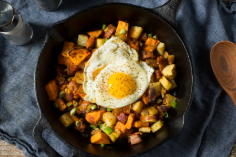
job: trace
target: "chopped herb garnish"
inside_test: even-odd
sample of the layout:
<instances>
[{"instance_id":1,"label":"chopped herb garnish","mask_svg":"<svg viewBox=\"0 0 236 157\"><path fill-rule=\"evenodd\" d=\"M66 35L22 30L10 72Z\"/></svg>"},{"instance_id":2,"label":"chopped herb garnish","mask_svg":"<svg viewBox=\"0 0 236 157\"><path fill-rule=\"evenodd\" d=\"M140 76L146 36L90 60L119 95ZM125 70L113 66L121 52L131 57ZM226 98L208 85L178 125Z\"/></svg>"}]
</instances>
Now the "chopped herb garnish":
<instances>
[{"instance_id":1,"label":"chopped herb garnish","mask_svg":"<svg viewBox=\"0 0 236 157\"><path fill-rule=\"evenodd\" d=\"M91 110L94 110L98 107L96 105L92 105L91 108Z\"/></svg>"},{"instance_id":2,"label":"chopped herb garnish","mask_svg":"<svg viewBox=\"0 0 236 157\"><path fill-rule=\"evenodd\" d=\"M111 108L107 108L108 113L109 112L113 110Z\"/></svg>"},{"instance_id":3,"label":"chopped herb garnish","mask_svg":"<svg viewBox=\"0 0 236 157\"><path fill-rule=\"evenodd\" d=\"M65 91L60 91L59 95L58 96L59 98L63 98L65 95L66 94Z\"/></svg>"},{"instance_id":4,"label":"chopped herb garnish","mask_svg":"<svg viewBox=\"0 0 236 157\"><path fill-rule=\"evenodd\" d=\"M153 35L153 39L157 39L157 38L156 34L154 37Z\"/></svg>"},{"instance_id":5,"label":"chopped herb garnish","mask_svg":"<svg viewBox=\"0 0 236 157\"><path fill-rule=\"evenodd\" d=\"M166 112L164 112L164 117L167 118L168 118L168 113Z\"/></svg>"},{"instance_id":6,"label":"chopped herb garnish","mask_svg":"<svg viewBox=\"0 0 236 157\"><path fill-rule=\"evenodd\" d=\"M101 144L101 147L104 147L105 145L106 144Z\"/></svg>"},{"instance_id":7,"label":"chopped herb garnish","mask_svg":"<svg viewBox=\"0 0 236 157\"><path fill-rule=\"evenodd\" d=\"M76 123L75 123L78 128L80 125L80 121L76 121Z\"/></svg>"},{"instance_id":8,"label":"chopped herb garnish","mask_svg":"<svg viewBox=\"0 0 236 157\"><path fill-rule=\"evenodd\" d=\"M177 103L176 102L175 100L171 102L172 107L175 108L176 108Z\"/></svg>"},{"instance_id":9,"label":"chopped herb garnish","mask_svg":"<svg viewBox=\"0 0 236 157\"><path fill-rule=\"evenodd\" d=\"M98 126L92 125L90 125L91 128L96 129L97 127Z\"/></svg>"},{"instance_id":10,"label":"chopped herb garnish","mask_svg":"<svg viewBox=\"0 0 236 157\"><path fill-rule=\"evenodd\" d=\"M54 108L58 108L58 104L56 103L54 103Z\"/></svg>"},{"instance_id":11,"label":"chopped herb garnish","mask_svg":"<svg viewBox=\"0 0 236 157\"><path fill-rule=\"evenodd\" d=\"M105 42L107 42L107 40L109 39L105 38Z\"/></svg>"},{"instance_id":12,"label":"chopped herb garnish","mask_svg":"<svg viewBox=\"0 0 236 157\"><path fill-rule=\"evenodd\" d=\"M73 115L74 115L77 110L77 108L73 108L70 112L71 117Z\"/></svg>"},{"instance_id":13,"label":"chopped herb garnish","mask_svg":"<svg viewBox=\"0 0 236 157\"><path fill-rule=\"evenodd\" d=\"M152 38L152 34L147 34L149 35L147 36Z\"/></svg>"},{"instance_id":14,"label":"chopped herb garnish","mask_svg":"<svg viewBox=\"0 0 236 157\"><path fill-rule=\"evenodd\" d=\"M106 26L106 24L103 24L102 29L105 30Z\"/></svg>"},{"instance_id":15,"label":"chopped herb garnish","mask_svg":"<svg viewBox=\"0 0 236 157\"><path fill-rule=\"evenodd\" d=\"M113 129L111 127L107 126L104 130L104 132L108 135L110 135L113 131Z\"/></svg>"},{"instance_id":16,"label":"chopped herb garnish","mask_svg":"<svg viewBox=\"0 0 236 157\"><path fill-rule=\"evenodd\" d=\"M116 140L115 139L115 136L114 135L110 135L112 141Z\"/></svg>"},{"instance_id":17,"label":"chopped herb garnish","mask_svg":"<svg viewBox=\"0 0 236 157\"><path fill-rule=\"evenodd\" d=\"M120 34L126 33L126 30L125 29L121 29L120 32Z\"/></svg>"},{"instance_id":18,"label":"chopped herb garnish","mask_svg":"<svg viewBox=\"0 0 236 157\"><path fill-rule=\"evenodd\" d=\"M69 102L66 104L68 107L72 105L72 102Z\"/></svg>"},{"instance_id":19,"label":"chopped herb garnish","mask_svg":"<svg viewBox=\"0 0 236 157\"><path fill-rule=\"evenodd\" d=\"M116 36L119 36L120 34L121 33L117 33Z\"/></svg>"},{"instance_id":20,"label":"chopped herb garnish","mask_svg":"<svg viewBox=\"0 0 236 157\"><path fill-rule=\"evenodd\" d=\"M76 108L78 106L78 102L74 101L73 100L73 104Z\"/></svg>"}]
</instances>

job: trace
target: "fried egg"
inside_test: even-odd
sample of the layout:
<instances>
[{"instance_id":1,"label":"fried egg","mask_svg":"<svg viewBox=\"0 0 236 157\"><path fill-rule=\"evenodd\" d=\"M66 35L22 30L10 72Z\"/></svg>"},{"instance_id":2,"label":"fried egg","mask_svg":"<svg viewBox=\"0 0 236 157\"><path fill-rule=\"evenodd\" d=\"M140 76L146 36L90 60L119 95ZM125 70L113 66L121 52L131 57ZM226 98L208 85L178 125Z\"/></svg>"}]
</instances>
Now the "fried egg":
<instances>
[{"instance_id":1,"label":"fried egg","mask_svg":"<svg viewBox=\"0 0 236 157\"><path fill-rule=\"evenodd\" d=\"M101 106L112 108L117 108L125 106L130 104L134 102L139 99L148 87L152 74L154 70L144 62L138 62L138 53L128 45L117 37L113 37L95 51L85 67L84 72L84 78L83 87L85 94L86 92L85 100L90 102L95 103Z\"/></svg>"}]
</instances>

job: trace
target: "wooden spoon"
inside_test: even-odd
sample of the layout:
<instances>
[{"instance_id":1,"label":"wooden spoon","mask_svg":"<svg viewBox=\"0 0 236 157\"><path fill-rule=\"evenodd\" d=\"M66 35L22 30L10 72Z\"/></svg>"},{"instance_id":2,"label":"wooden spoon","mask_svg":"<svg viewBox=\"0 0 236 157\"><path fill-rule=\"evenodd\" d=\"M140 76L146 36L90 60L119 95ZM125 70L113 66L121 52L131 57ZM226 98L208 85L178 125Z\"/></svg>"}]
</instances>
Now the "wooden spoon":
<instances>
[{"instance_id":1,"label":"wooden spoon","mask_svg":"<svg viewBox=\"0 0 236 157\"><path fill-rule=\"evenodd\" d=\"M210 59L212 68L215 75L218 81L222 87L227 93L231 98L235 105L236 107L236 46L234 43L227 41L223 41L219 42L212 47L210 54Z\"/></svg>"}]
</instances>

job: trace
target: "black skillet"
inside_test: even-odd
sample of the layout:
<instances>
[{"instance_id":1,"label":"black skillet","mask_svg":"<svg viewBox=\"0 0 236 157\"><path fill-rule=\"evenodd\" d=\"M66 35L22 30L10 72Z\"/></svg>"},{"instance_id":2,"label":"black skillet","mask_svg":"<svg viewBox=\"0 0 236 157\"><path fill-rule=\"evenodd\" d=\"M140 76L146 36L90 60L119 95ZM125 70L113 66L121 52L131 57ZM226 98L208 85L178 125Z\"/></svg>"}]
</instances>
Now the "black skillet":
<instances>
[{"instance_id":1,"label":"black skillet","mask_svg":"<svg viewBox=\"0 0 236 157\"><path fill-rule=\"evenodd\" d=\"M39 147L51 157L60 156L49 144L43 140L42 133L45 128L50 129L56 136L59 139L70 147L73 152L73 156L92 156L96 155L103 156L135 156L146 153L152 149L156 148L163 143L168 140L179 135L184 126L184 122L192 100L193 76L191 61L183 42L173 28L175 28L175 19L176 13L181 2L181 0L171 0L159 8L152 9L148 9L128 4L113 3L100 5L80 11L64 20L53 25L48 32L46 38L42 51L37 64L35 75L35 87L36 97L40 111L41 116L33 131L34 138ZM131 146L126 141L122 141L110 146L113 148L102 147L99 145L91 145L89 137L84 137L73 128L65 128L58 119L63 114L54 108L53 109L52 101L49 101L44 87L50 79L54 79L56 75L56 71L54 67L57 63L57 57L61 50L63 41L72 41L80 33L84 33L89 30L101 28L102 24L110 24L117 25L118 20L127 21L130 26L141 26L145 32L155 34L157 34L159 39L166 44L166 49L170 54L174 54L176 59L177 69L178 74L176 80L178 86L173 94L178 97L178 104L177 108L170 111L169 117L163 128L155 133L148 134L143 138L143 142L137 145Z\"/></svg>"}]
</instances>

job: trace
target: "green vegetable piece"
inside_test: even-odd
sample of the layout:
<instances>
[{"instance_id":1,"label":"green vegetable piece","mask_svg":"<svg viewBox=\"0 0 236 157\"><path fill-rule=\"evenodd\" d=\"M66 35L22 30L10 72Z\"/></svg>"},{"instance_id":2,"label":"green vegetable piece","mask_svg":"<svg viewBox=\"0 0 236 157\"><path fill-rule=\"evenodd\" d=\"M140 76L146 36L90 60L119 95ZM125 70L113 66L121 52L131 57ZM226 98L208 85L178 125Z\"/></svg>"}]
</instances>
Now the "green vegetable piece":
<instances>
[{"instance_id":1,"label":"green vegetable piece","mask_svg":"<svg viewBox=\"0 0 236 157\"><path fill-rule=\"evenodd\" d=\"M58 104L56 103L54 103L54 108L58 108Z\"/></svg>"},{"instance_id":2,"label":"green vegetable piece","mask_svg":"<svg viewBox=\"0 0 236 157\"><path fill-rule=\"evenodd\" d=\"M164 117L167 118L168 118L168 113L166 112L164 112Z\"/></svg>"},{"instance_id":3,"label":"green vegetable piece","mask_svg":"<svg viewBox=\"0 0 236 157\"><path fill-rule=\"evenodd\" d=\"M71 77L66 80L69 81L70 81L74 78L72 77Z\"/></svg>"},{"instance_id":4,"label":"green vegetable piece","mask_svg":"<svg viewBox=\"0 0 236 157\"><path fill-rule=\"evenodd\" d=\"M101 144L101 147L104 147L105 145L106 144Z\"/></svg>"},{"instance_id":5,"label":"green vegetable piece","mask_svg":"<svg viewBox=\"0 0 236 157\"><path fill-rule=\"evenodd\" d=\"M96 129L97 127L98 126L90 125L91 128Z\"/></svg>"},{"instance_id":6,"label":"green vegetable piece","mask_svg":"<svg viewBox=\"0 0 236 157\"><path fill-rule=\"evenodd\" d=\"M109 39L105 38L105 42L107 42L107 40Z\"/></svg>"},{"instance_id":7,"label":"green vegetable piece","mask_svg":"<svg viewBox=\"0 0 236 157\"><path fill-rule=\"evenodd\" d=\"M110 112L113 110L111 108L107 108L107 111Z\"/></svg>"},{"instance_id":8,"label":"green vegetable piece","mask_svg":"<svg viewBox=\"0 0 236 157\"><path fill-rule=\"evenodd\" d=\"M72 102L69 102L66 104L68 107L72 105Z\"/></svg>"},{"instance_id":9,"label":"green vegetable piece","mask_svg":"<svg viewBox=\"0 0 236 157\"><path fill-rule=\"evenodd\" d=\"M149 35L147 36L152 38L152 34L147 34Z\"/></svg>"},{"instance_id":10,"label":"green vegetable piece","mask_svg":"<svg viewBox=\"0 0 236 157\"><path fill-rule=\"evenodd\" d=\"M110 136L113 142L115 140L115 136L114 135L110 135Z\"/></svg>"},{"instance_id":11,"label":"green vegetable piece","mask_svg":"<svg viewBox=\"0 0 236 157\"><path fill-rule=\"evenodd\" d=\"M113 131L113 129L111 127L107 126L104 130L104 132L108 135L110 135Z\"/></svg>"},{"instance_id":12,"label":"green vegetable piece","mask_svg":"<svg viewBox=\"0 0 236 157\"><path fill-rule=\"evenodd\" d=\"M59 98L63 98L65 95L66 94L65 91L60 91L59 95L58 96Z\"/></svg>"},{"instance_id":13,"label":"green vegetable piece","mask_svg":"<svg viewBox=\"0 0 236 157\"><path fill-rule=\"evenodd\" d=\"M77 108L73 108L70 112L71 117L73 115L74 115L77 110Z\"/></svg>"},{"instance_id":14,"label":"green vegetable piece","mask_svg":"<svg viewBox=\"0 0 236 157\"><path fill-rule=\"evenodd\" d=\"M153 35L153 39L157 39L157 38L156 34L154 37Z\"/></svg>"},{"instance_id":15,"label":"green vegetable piece","mask_svg":"<svg viewBox=\"0 0 236 157\"><path fill-rule=\"evenodd\" d=\"M76 107L78 106L78 102L75 101L73 105Z\"/></svg>"},{"instance_id":16,"label":"green vegetable piece","mask_svg":"<svg viewBox=\"0 0 236 157\"><path fill-rule=\"evenodd\" d=\"M119 36L120 34L121 33L117 33L116 36Z\"/></svg>"},{"instance_id":17,"label":"green vegetable piece","mask_svg":"<svg viewBox=\"0 0 236 157\"><path fill-rule=\"evenodd\" d=\"M121 29L120 32L120 34L126 33L126 30L125 29Z\"/></svg>"},{"instance_id":18,"label":"green vegetable piece","mask_svg":"<svg viewBox=\"0 0 236 157\"><path fill-rule=\"evenodd\" d=\"M92 105L91 108L91 110L94 110L98 107L96 105Z\"/></svg>"},{"instance_id":19,"label":"green vegetable piece","mask_svg":"<svg viewBox=\"0 0 236 157\"><path fill-rule=\"evenodd\" d=\"M106 26L106 24L103 24L102 29L105 30Z\"/></svg>"},{"instance_id":20,"label":"green vegetable piece","mask_svg":"<svg viewBox=\"0 0 236 157\"><path fill-rule=\"evenodd\" d=\"M80 121L76 121L76 123L75 123L78 128L80 125Z\"/></svg>"},{"instance_id":21,"label":"green vegetable piece","mask_svg":"<svg viewBox=\"0 0 236 157\"><path fill-rule=\"evenodd\" d=\"M176 108L177 103L176 102L175 100L171 102L172 107L175 108Z\"/></svg>"},{"instance_id":22,"label":"green vegetable piece","mask_svg":"<svg viewBox=\"0 0 236 157\"><path fill-rule=\"evenodd\" d=\"M100 129L105 125L103 124L98 124Z\"/></svg>"}]
</instances>

